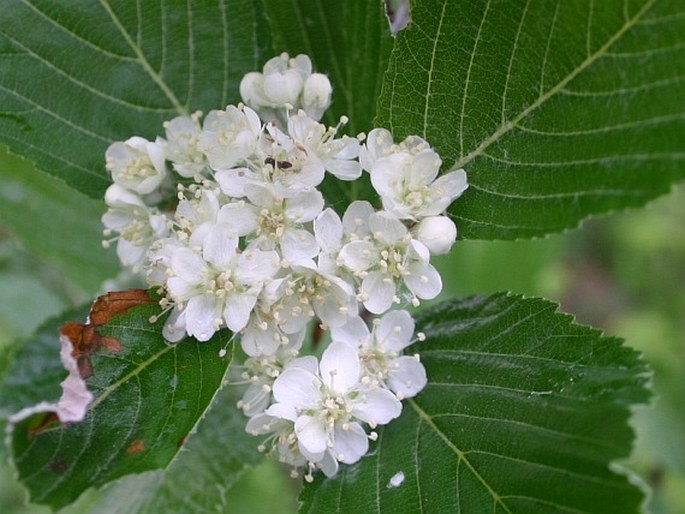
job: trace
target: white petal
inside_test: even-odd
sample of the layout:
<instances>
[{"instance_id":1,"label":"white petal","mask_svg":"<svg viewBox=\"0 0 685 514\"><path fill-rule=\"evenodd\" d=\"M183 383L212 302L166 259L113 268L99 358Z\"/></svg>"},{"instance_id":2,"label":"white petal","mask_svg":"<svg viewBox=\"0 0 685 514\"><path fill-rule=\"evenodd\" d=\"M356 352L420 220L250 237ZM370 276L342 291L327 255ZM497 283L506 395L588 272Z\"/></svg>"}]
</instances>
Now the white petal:
<instances>
[{"instance_id":1,"label":"white petal","mask_svg":"<svg viewBox=\"0 0 685 514\"><path fill-rule=\"evenodd\" d=\"M395 197L403 191L404 187L404 181L405 169L409 169L412 162L412 156L407 153L395 153L376 161L371 170L370 174L372 186L381 197Z\"/></svg>"},{"instance_id":2,"label":"white petal","mask_svg":"<svg viewBox=\"0 0 685 514\"><path fill-rule=\"evenodd\" d=\"M235 276L237 280L244 284L252 285L256 283L263 282L274 276L278 270L280 259L276 251L246 250L238 256L238 264L235 270Z\"/></svg>"},{"instance_id":3,"label":"white petal","mask_svg":"<svg viewBox=\"0 0 685 514\"><path fill-rule=\"evenodd\" d=\"M322 457L316 463L317 465L328 478L332 477L336 475L339 467L338 462L333 456L331 451L326 451Z\"/></svg>"},{"instance_id":4,"label":"white petal","mask_svg":"<svg viewBox=\"0 0 685 514\"><path fill-rule=\"evenodd\" d=\"M431 186L430 189L431 196L434 200L432 204L423 209L420 214L422 216L430 216L442 214L448 206L466 190L468 186L466 182L466 173L462 170L458 170L439 177Z\"/></svg>"},{"instance_id":5,"label":"white petal","mask_svg":"<svg viewBox=\"0 0 685 514\"><path fill-rule=\"evenodd\" d=\"M357 272L366 270L378 263L379 259L378 253L374 244L369 241L358 240L345 244L340 251L339 257L343 265L353 272Z\"/></svg>"},{"instance_id":6,"label":"white petal","mask_svg":"<svg viewBox=\"0 0 685 514\"><path fill-rule=\"evenodd\" d=\"M316 408L317 404L321 397L321 394L316 384L319 380L315 375L304 369L296 367L292 367L284 370L278 377L273 384L273 395L276 402L283 403L290 405L297 409Z\"/></svg>"},{"instance_id":7,"label":"white petal","mask_svg":"<svg viewBox=\"0 0 685 514\"><path fill-rule=\"evenodd\" d=\"M315 218L322 212L324 205L324 200L322 194L315 190L300 193L290 198L286 199L284 211L287 219L296 223L305 223L311 221Z\"/></svg>"},{"instance_id":8,"label":"white petal","mask_svg":"<svg viewBox=\"0 0 685 514\"><path fill-rule=\"evenodd\" d=\"M183 302L196 295L199 291L203 289L200 285L184 280L178 277L171 277L166 280L166 287L170 296L174 301Z\"/></svg>"},{"instance_id":9,"label":"white petal","mask_svg":"<svg viewBox=\"0 0 685 514\"><path fill-rule=\"evenodd\" d=\"M424 388L427 383L427 378L425 369L421 363L415 358L411 356L401 356L392 362L392 368L388 376L388 384L391 390L402 398L409 398L414 396Z\"/></svg>"},{"instance_id":10,"label":"white petal","mask_svg":"<svg viewBox=\"0 0 685 514\"><path fill-rule=\"evenodd\" d=\"M320 365L320 371L323 382L330 388L339 393L344 393L359 384L361 368L359 356L355 348L343 342L332 342L324 352L321 358Z\"/></svg>"},{"instance_id":11,"label":"white petal","mask_svg":"<svg viewBox=\"0 0 685 514\"><path fill-rule=\"evenodd\" d=\"M246 432L252 435L258 435L267 434L273 431L279 424L284 422L280 417L274 416L262 412L254 415L247 422L245 429Z\"/></svg>"},{"instance_id":12,"label":"white petal","mask_svg":"<svg viewBox=\"0 0 685 514\"><path fill-rule=\"evenodd\" d=\"M197 284L201 283L203 279L202 274L206 266L205 261L197 254L187 248L177 248L171 256L171 267L175 275L186 282Z\"/></svg>"},{"instance_id":13,"label":"white petal","mask_svg":"<svg viewBox=\"0 0 685 514\"><path fill-rule=\"evenodd\" d=\"M352 464L358 461L368 451L369 441L366 433L359 423L351 422L345 431L342 427L336 426L334 432L334 444L332 450L333 455L341 462L348 464Z\"/></svg>"},{"instance_id":14,"label":"white petal","mask_svg":"<svg viewBox=\"0 0 685 514\"><path fill-rule=\"evenodd\" d=\"M163 335L166 341L171 343L175 343L185 338L187 334L185 328L185 309L174 308L164 325L163 330Z\"/></svg>"},{"instance_id":15,"label":"white petal","mask_svg":"<svg viewBox=\"0 0 685 514\"><path fill-rule=\"evenodd\" d=\"M406 310L394 310L386 314L382 317L378 326L375 332L377 340L386 351L392 351L399 352L409 345L414 334L415 324L411 315Z\"/></svg>"},{"instance_id":16,"label":"white petal","mask_svg":"<svg viewBox=\"0 0 685 514\"><path fill-rule=\"evenodd\" d=\"M387 389L378 388L376 389L364 391L359 401L354 404L352 411L353 415L360 420L372 425L376 424L381 425L386 424L391 420L399 416L402 410L402 406L399 400Z\"/></svg>"},{"instance_id":17,"label":"white petal","mask_svg":"<svg viewBox=\"0 0 685 514\"><path fill-rule=\"evenodd\" d=\"M247 325L251 312L255 305L257 300L256 294L243 293L241 294L236 293L229 296L225 299L225 304L223 312L223 317L226 324L229 329L234 332L240 331Z\"/></svg>"},{"instance_id":18,"label":"white petal","mask_svg":"<svg viewBox=\"0 0 685 514\"><path fill-rule=\"evenodd\" d=\"M309 452L315 454L324 452L327 448L328 442L328 436L323 422L315 417L303 415L298 418L295 423L295 431L300 446L304 448Z\"/></svg>"},{"instance_id":19,"label":"white petal","mask_svg":"<svg viewBox=\"0 0 685 514\"><path fill-rule=\"evenodd\" d=\"M259 182L260 180L257 174L247 168L235 168L216 172L214 176L220 187L222 192L230 197L241 198L245 196L245 186L250 183Z\"/></svg>"},{"instance_id":20,"label":"white petal","mask_svg":"<svg viewBox=\"0 0 685 514\"><path fill-rule=\"evenodd\" d=\"M408 233L406 226L398 219L394 216L384 211L380 211L369 216L369 228L374 237L390 245L400 243Z\"/></svg>"},{"instance_id":21,"label":"white petal","mask_svg":"<svg viewBox=\"0 0 685 514\"><path fill-rule=\"evenodd\" d=\"M331 327L331 335L332 341L339 341L344 342L356 348L363 346L367 343L370 337L370 333L367 325L361 317L357 316L354 316L349 318L347 322L343 325L338 327Z\"/></svg>"},{"instance_id":22,"label":"white petal","mask_svg":"<svg viewBox=\"0 0 685 514\"><path fill-rule=\"evenodd\" d=\"M116 253L121 263L125 266L133 267L142 262L148 249L148 244L141 245L136 245L121 237L117 243Z\"/></svg>"},{"instance_id":23,"label":"white petal","mask_svg":"<svg viewBox=\"0 0 685 514\"><path fill-rule=\"evenodd\" d=\"M300 261L307 261L317 256L319 252L319 247L314 235L307 231L302 229L295 229L289 228L285 230L280 242L281 244L281 250L284 258L291 263L296 263Z\"/></svg>"},{"instance_id":24,"label":"white petal","mask_svg":"<svg viewBox=\"0 0 685 514\"><path fill-rule=\"evenodd\" d=\"M419 298L429 300L434 298L439 294L442 289L442 280L440 275L432 265L425 265L417 262L409 265L408 268L409 274L404 276L405 285Z\"/></svg>"},{"instance_id":25,"label":"white petal","mask_svg":"<svg viewBox=\"0 0 685 514\"><path fill-rule=\"evenodd\" d=\"M384 275L379 272L372 272L363 279L361 287L362 296L368 297L363 303L366 308L371 312L375 314L381 314L387 311L391 306L396 293L396 285L393 279L390 275Z\"/></svg>"},{"instance_id":26,"label":"white petal","mask_svg":"<svg viewBox=\"0 0 685 514\"><path fill-rule=\"evenodd\" d=\"M378 128L370 131L367 136L365 145L360 150L360 156L359 158L362 168L367 171L371 170L375 161L385 155L393 143L393 139L392 135L387 129Z\"/></svg>"},{"instance_id":27,"label":"white petal","mask_svg":"<svg viewBox=\"0 0 685 514\"><path fill-rule=\"evenodd\" d=\"M371 214L375 212L375 210L369 202L363 201L354 201L347 208L343 216L342 221L345 234L354 234L359 237L363 237L369 233L368 226L368 221Z\"/></svg>"},{"instance_id":28,"label":"white petal","mask_svg":"<svg viewBox=\"0 0 685 514\"><path fill-rule=\"evenodd\" d=\"M410 188L418 187L430 184L434 181L437 176L440 167L442 163L437 153L431 149L426 149L415 155L407 178L409 179L407 185Z\"/></svg>"},{"instance_id":29,"label":"white petal","mask_svg":"<svg viewBox=\"0 0 685 514\"><path fill-rule=\"evenodd\" d=\"M217 329L217 318L219 317L218 306L216 301L216 297L212 294L204 294L191 298L188 302L185 310L186 320L186 330L188 334L194 337L199 341L207 341L213 336Z\"/></svg>"},{"instance_id":30,"label":"white petal","mask_svg":"<svg viewBox=\"0 0 685 514\"><path fill-rule=\"evenodd\" d=\"M342 221L332 208L326 208L314 221L314 232L318 243L324 253L335 253L340 250L343 233Z\"/></svg>"},{"instance_id":31,"label":"white petal","mask_svg":"<svg viewBox=\"0 0 685 514\"><path fill-rule=\"evenodd\" d=\"M247 355L252 357L262 355L268 356L273 354L278 350L280 343L274 331L270 326L263 330L250 322L239 340L242 348Z\"/></svg>"},{"instance_id":32,"label":"white petal","mask_svg":"<svg viewBox=\"0 0 685 514\"><path fill-rule=\"evenodd\" d=\"M304 356L294 359L286 364L284 369L293 368L299 368L307 371L314 375L318 374L318 362L315 356L311 355Z\"/></svg>"},{"instance_id":33,"label":"white petal","mask_svg":"<svg viewBox=\"0 0 685 514\"><path fill-rule=\"evenodd\" d=\"M217 219L221 223L225 223L229 224L233 232L239 236L245 236L256 230L258 226L258 216L255 207L248 203L244 202L235 202L223 206L220 210Z\"/></svg>"},{"instance_id":34,"label":"white petal","mask_svg":"<svg viewBox=\"0 0 685 514\"><path fill-rule=\"evenodd\" d=\"M276 403L267 408L265 412L270 415L276 417L284 419L295 422L297 418L297 414L296 409L292 406L287 404L281 403Z\"/></svg>"},{"instance_id":35,"label":"white petal","mask_svg":"<svg viewBox=\"0 0 685 514\"><path fill-rule=\"evenodd\" d=\"M325 169L329 172L341 180L348 181L356 180L361 176L362 170L360 165L357 161L341 159L326 159L324 162Z\"/></svg>"},{"instance_id":36,"label":"white petal","mask_svg":"<svg viewBox=\"0 0 685 514\"><path fill-rule=\"evenodd\" d=\"M203 242L203 256L205 260L219 267L226 267L237 257L238 237L229 225L221 223L214 226L208 233Z\"/></svg>"}]
</instances>

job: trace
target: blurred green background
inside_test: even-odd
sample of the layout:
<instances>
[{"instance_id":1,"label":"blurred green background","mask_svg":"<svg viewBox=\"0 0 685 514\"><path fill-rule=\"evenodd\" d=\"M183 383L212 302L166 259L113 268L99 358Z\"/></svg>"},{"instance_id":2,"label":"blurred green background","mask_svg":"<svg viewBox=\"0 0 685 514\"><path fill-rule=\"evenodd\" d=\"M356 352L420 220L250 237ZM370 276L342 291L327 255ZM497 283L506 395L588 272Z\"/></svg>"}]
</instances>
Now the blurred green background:
<instances>
[{"instance_id":1,"label":"blurred green background","mask_svg":"<svg viewBox=\"0 0 685 514\"><path fill-rule=\"evenodd\" d=\"M624 212L586 222L581 229L533 241L503 242L460 241L449 255L437 260L445 281L444 297L510 290L532 296L544 296L560 303L562 310L574 314L579 322L604 329L609 334L624 337L628 344L642 351L654 370L654 399L650 407L636 410L633 421L638 436L633 456L622 465L635 471L651 486L650 511L656 514L685 514L685 411L683 404L685 385L685 291L685 187L679 186L669 195L652 203L646 209ZM6 362L5 351L22 338L27 338L41 322L67 308L92 299L101 288L102 281L117 274L118 268L113 250L105 251L100 246L103 205L65 187L61 182L34 171L30 165L0 149L0 374ZM273 463L267 463L247 473L231 497L233 513L296 512L296 485ZM6 514L47 513L50 509L25 505L25 493L14 479L5 448L0 449L0 512Z\"/></svg>"}]
</instances>

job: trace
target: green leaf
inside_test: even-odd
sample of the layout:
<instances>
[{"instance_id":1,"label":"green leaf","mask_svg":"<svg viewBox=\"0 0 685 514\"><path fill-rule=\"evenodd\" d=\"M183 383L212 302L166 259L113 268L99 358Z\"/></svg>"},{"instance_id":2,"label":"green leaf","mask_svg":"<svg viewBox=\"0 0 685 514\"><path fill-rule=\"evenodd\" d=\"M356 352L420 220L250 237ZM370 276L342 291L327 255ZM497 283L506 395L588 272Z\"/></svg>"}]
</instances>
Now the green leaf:
<instances>
[{"instance_id":1,"label":"green leaf","mask_svg":"<svg viewBox=\"0 0 685 514\"><path fill-rule=\"evenodd\" d=\"M324 119L330 126L335 126L343 114L350 119L345 131L352 135L371 130L376 112L376 105L393 42L382 1L348 0L344 2L331 2L324 0L263 0L272 32L275 55L285 51L292 55L303 53L309 55L312 59L315 71L329 75L334 87L333 102ZM365 173L362 178L353 182L342 182L328 176L321 188L329 204L342 211L350 201L361 199L373 201L376 196Z\"/></svg>"},{"instance_id":2,"label":"green leaf","mask_svg":"<svg viewBox=\"0 0 685 514\"><path fill-rule=\"evenodd\" d=\"M221 385L231 359L230 354L221 358L219 351L231 347L231 335L224 330L204 344L188 338L175 345L166 344L161 334L163 319L151 325L149 318L161 310L155 302L131 308L125 315L117 316L97 330L100 334L118 340L122 348L112 350L102 349L90 355L93 373L86 381L95 398L84 421L70 424L40 426L46 419L45 415L34 416L17 424L13 429L11 444L12 456L20 479L29 490L31 501L58 508L73 502L86 488L99 486L127 474L165 468L177 454L187 437L204 414ZM30 386L33 382L42 383L40 363L49 358L58 362L59 345L55 325L40 332L35 345L28 346L29 358L19 360L9 373L2 394L6 398L19 391L32 396L32 402L21 401L23 407L54 398L55 382L51 395L45 395L45 387L38 387L35 393ZM51 353L43 347L53 340ZM47 364L50 370L55 370L56 364Z\"/></svg>"},{"instance_id":3,"label":"green leaf","mask_svg":"<svg viewBox=\"0 0 685 514\"><path fill-rule=\"evenodd\" d=\"M68 187L61 181L38 171L26 161L5 153L0 149L0 224L15 235L31 253L44 259L56 268L56 272L68 278L90 296L99 290L103 281L116 276L120 267L114 251L103 249L101 242L103 238L100 218L104 210L104 205ZM79 304L85 298L79 298Z\"/></svg>"},{"instance_id":4,"label":"green leaf","mask_svg":"<svg viewBox=\"0 0 685 514\"><path fill-rule=\"evenodd\" d=\"M622 346L618 339L603 337L598 330L573 324L570 316L555 312L557 306L548 301L501 294L442 303L419 314L416 324L428 338L409 350L419 351L430 381L424 391L415 398L405 402L402 416L382 429L373 452L354 466L343 466L337 477L326 480L319 476L314 484L304 487L302 513L357 512L579 513L626 514L637 511L645 496L625 475L612 469L611 462L628 454L634 434L628 425L630 405L648 400L646 368L635 351ZM390 478L403 471L405 480L395 487L390 486Z\"/></svg>"},{"instance_id":5,"label":"green leaf","mask_svg":"<svg viewBox=\"0 0 685 514\"><path fill-rule=\"evenodd\" d=\"M238 84L245 72L257 69L263 64L262 50L268 46L268 36L258 0L142 2L121 2L76 0L65 3L42 0L5 0L0 13L0 139L8 144L13 152L34 160L40 169L63 179L71 186L93 197L100 197L110 182L104 166L104 151L111 142L137 135L152 139L162 132L162 122L180 114L222 107L239 100Z\"/></svg>"},{"instance_id":6,"label":"green leaf","mask_svg":"<svg viewBox=\"0 0 685 514\"><path fill-rule=\"evenodd\" d=\"M413 3L412 24L398 35L384 82L377 123L390 129L397 139L415 133L427 139L442 156L445 168L466 168L471 188L449 210L465 239L508 239L538 236L576 226L585 216L638 205L668 191L673 181L685 178L685 140L681 135L685 127L685 60L681 58L685 37L685 19L682 2L667 0L537 1L529 0L474 2L463 0L421 0Z\"/></svg>"},{"instance_id":7,"label":"green leaf","mask_svg":"<svg viewBox=\"0 0 685 514\"><path fill-rule=\"evenodd\" d=\"M191 435L184 449L170 465L167 470L150 472L135 476L126 477L96 492L92 491L84 495L73 505L66 509L64 514L73 513L107 514L112 513L140 514L155 513L176 514L215 512L225 512L230 503L227 493L247 468L263 460L263 456L257 452L258 439L245 433L246 417L235 407L234 390L226 388L219 392L209 411L198 427L196 434Z\"/></svg>"}]
</instances>

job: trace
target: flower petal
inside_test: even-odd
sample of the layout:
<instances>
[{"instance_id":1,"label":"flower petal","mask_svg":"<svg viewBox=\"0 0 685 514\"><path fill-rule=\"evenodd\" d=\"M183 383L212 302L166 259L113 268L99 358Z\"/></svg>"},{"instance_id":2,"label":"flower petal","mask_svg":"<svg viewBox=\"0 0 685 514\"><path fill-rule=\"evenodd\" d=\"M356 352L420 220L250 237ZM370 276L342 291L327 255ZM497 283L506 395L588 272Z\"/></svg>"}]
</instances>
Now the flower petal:
<instances>
[{"instance_id":1,"label":"flower petal","mask_svg":"<svg viewBox=\"0 0 685 514\"><path fill-rule=\"evenodd\" d=\"M375 238L390 245L400 243L408 233L406 226L398 219L394 216L384 211L380 211L369 216L369 229Z\"/></svg>"},{"instance_id":2,"label":"flower petal","mask_svg":"<svg viewBox=\"0 0 685 514\"><path fill-rule=\"evenodd\" d=\"M412 356L402 356L393 361L393 369L389 372L388 379L388 384L391 390L401 398L411 398L420 392L427 384L427 378L425 368L417 359Z\"/></svg>"},{"instance_id":3,"label":"flower petal","mask_svg":"<svg viewBox=\"0 0 685 514\"><path fill-rule=\"evenodd\" d=\"M381 314L387 311L391 306L394 300L396 292L396 285L392 276L378 272L371 272L363 279L360 291L362 298L366 298L363 302L364 306L371 312L375 314Z\"/></svg>"},{"instance_id":4,"label":"flower petal","mask_svg":"<svg viewBox=\"0 0 685 514\"><path fill-rule=\"evenodd\" d=\"M358 461L368 451L369 443L367 435L359 423L353 422L344 428L335 426L332 451L335 458L341 462L348 464L352 464Z\"/></svg>"},{"instance_id":5,"label":"flower petal","mask_svg":"<svg viewBox=\"0 0 685 514\"><path fill-rule=\"evenodd\" d=\"M189 300L185 310L186 318L186 330L188 334L194 337L199 341L208 341L218 329L218 325L217 321L219 314L216 298L213 294L203 294L194 297Z\"/></svg>"},{"instance_id":6,"label":"flower petal","mask_svg":"<svg viewBox=\"0 0 685 514\"><path fill-rule=\"evenodd\" d=\"M297 435L299 445L311 453L315 454L324 452L327 448L329 439L323 422L315 417L304 415L297 418L295 425L295 432Z\"/></svg>"},{"instance_id":7,"label":"flower petal","mask_svg":"<svg viewBox=\"0 0 685 514\"><path fill-rule=\"evenodd\" d=\"M283 403L290 405L297 409L315 408L321 396L320 389L316 386L319 381L316 375L304 369L297 367L291 367L286 369L278 376L273 385L273 394L276 402Z\"/></svg>"},{"instance_id":8,"label":"flower petal","mask_svg":"<svg viewBox=\"0 0 685 514\"><path fill-rule=\"evenodd\" d=\"M332 342L324 352L321 358L320 365L320 371L323 382L331 389L338 393L344 393L358 385L360 379L361 367L359 356L355 348L352 346L342 342Z\"/></svg>"},{"instance_id":9,"label":"flower petal","mask_svg":"<svg viewBox=\"0 0 685 514\"><path fill-rule=\"evenodd\" d=\"M395 395L386 389L378 388L376 389L364 391L359 401L355 402L352 409L352 414L360 420L370 424L371 426L387 424L391 420L399 416L402 410L402 405Z\"/></svg>"},{"instance_id":10,"label":"flower petal","mask_svg":"<svg viewBox=\"0 0 685 514\"><path fill-rule=\"evenodd\" d=\"M243 329L248 323L250 314L256 303L257 299L257 295L248 293L236 293L226 297L223 312L223 318L228 328L233 332L237 332Z\"/></svg>"},{"instance_id":11,"label":"flower petal","mask_svg":"<svg viewBox=\"0 0 685 514\"><path fill-rule=\"evenodd\" d=\"M387 352L390 351L399 352L409 345L412 339L414 333L415 325L414 321L410 313L404 310L395 310L389 312L382 317L378 326L375 331L376 339L381 347Z\"/></svg>"},{"instance_id":12,"label":"flower petal","mask_svg":"<svg viewBox=\"0 0 685 514\"><path fill-rule=\"evenodd\" d=\"M432 265L428 264L423 264L419 262L414 262L408 266L409 274L404 276L405 283L412 293L422 299L432 299L436 297L442 289L442 280L440 275Z\"/></svg>"},{"instance_id":13,"label":"flower petal","mask_svg":"<svg viewBox=\"0 0 685 514\"><path fill-rule=\"evenodd\" d=\"M354 272L364 271L375 265L379 260L378 252L374 244L369 241L363 240L356 240L344 245L340 251L339 256L341 263L350 270Z\"/></svg>"},{"instance_id":14,"label":"flower petal","mask_svg":"<svg viewBox=\"0 0 685 514\"><path fill-rule=\"evenodd\" d=\"M332 341L337 341L344 342L355 348L363 347L368 341L370 337L370 333L366 324L362 318L358 316L354 316L349 318L344 325L337 327L331 327L331 335Z\"/></svg>"}]
</instances>

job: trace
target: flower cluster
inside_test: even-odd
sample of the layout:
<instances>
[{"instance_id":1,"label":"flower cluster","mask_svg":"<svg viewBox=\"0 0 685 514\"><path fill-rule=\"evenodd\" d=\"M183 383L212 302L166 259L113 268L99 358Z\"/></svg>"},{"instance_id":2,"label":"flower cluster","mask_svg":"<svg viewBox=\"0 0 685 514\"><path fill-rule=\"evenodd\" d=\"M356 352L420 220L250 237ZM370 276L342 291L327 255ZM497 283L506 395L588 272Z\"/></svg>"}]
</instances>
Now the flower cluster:
<instances>
[{"instance_id":1,"label":"flower cluster","mask_svg":"<svg viewBox=\"0 0 685 514\"><path fill-rule=\"evenodd\" d=\"M379 129L354 137L339 134L347 121L343 116L336 127L327 127L319 121L331 102L332 87L326 75L314 73L308 56L283 54L267 62L262 72L247 73L239 87L244 104L172 119L164 124L165 136L150 142L138 136L109 146L105 163L114 181L104 196L109 211L102 217L108 244L116 240L118 256L124 265L143 272L148 284L163 291L162 308L170 313L163 328L166 340L176 343L188 335L205 342L224 327L240 335L241 346L248 357L243 375L251 383L239 405L249 417L247 431L267 437L262 447L296 468L322 469L329 477L337 472L338 463L354 463L366 453L374 428L400 416L402 399L416 395L426 384L425 370L416 356L402 355L404 349L423 335L414 333L414 321L407 310L390 310L395 306L436 297L443 287L439 274L429 261L432 255L448 252L456 237L456 228L444 211L467 187L463 169L437 176L443 162L425 140L414 135L397 144L387 130ZM354 200L341 215L328 206L318 188L327 174L345 182L357 179L367 172L380 204ZM329 332L331 341L319 359L299 354L313 319Z\"/></svg>"}]
</instances>

